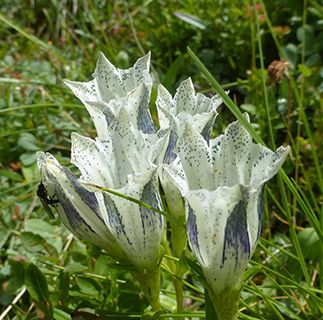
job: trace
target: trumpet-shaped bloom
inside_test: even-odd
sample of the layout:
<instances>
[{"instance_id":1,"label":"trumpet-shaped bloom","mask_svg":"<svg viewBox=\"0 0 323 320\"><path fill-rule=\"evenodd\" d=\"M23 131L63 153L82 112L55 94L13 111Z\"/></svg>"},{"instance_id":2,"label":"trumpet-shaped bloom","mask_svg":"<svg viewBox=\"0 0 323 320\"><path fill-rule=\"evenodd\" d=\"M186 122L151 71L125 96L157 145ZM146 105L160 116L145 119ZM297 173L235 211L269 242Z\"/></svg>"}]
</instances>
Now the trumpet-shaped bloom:
<instances>
[{"instance_id":1,"label":"trumpet-shaped bloom","mask_svg":"<svg viewBox=\"0 0 323 320\"><path fill-rule=\"evenodd\" d=\"M87 188L66 168L60 165L52 155L38 152L38 164L42 177L42 181L48 197L52 202L62 221L71 232L82 239L89 241L104 249L113 257L119 260L130 261L138 270L156 268L163 227L163 219L158 213L140 206L135 203L103 191L98 188ZM161 201L159 196L157 176L155 170L151 170L142 175L134 177L129 176L129 181L124 187L117 190L119 192L151 205L156 208L161 209Z\"/></svg>"},{"instance_id":2,"label":"trumpet-shaped bloom","mask_svg":"<svg viewBox=\"0 0 323 320\"><path fill-rule=\"evenodd\" d=\"M156 103L157 106L161 130L169 130L169 138L166 151L164 156L163 163L159 170L159 174L160 180L166 195L167 202L171 212L179 214L183 212L182 198L179 189L184 182L184 175L177 175L175 180L173 172L180 172L182 167L181 163L174 151L178 138L182 133L186 123L190 123L193 127L207 139L213 126L217 114L216 110L223 101L217 96L209 98L202 94L196 93L192 82L189 77L180 84L173 99L166 88L161 85L159 85Z\"/></svg>"},{"instance_id":3,"label":"trumpet-shaped bloom","mask_svg":"<svg viewBox=\"0 0 323 320\"><path fill-rule=\"evenodd\" d=\"M159 85L156 103L158 111L161 130L170 130L170 137L164 160L164 163L169 164L175 160L176 156L174 152L178 136L180 136L183 130L185 123L190 123L196 130L202 134L205 139L208 139L217 114L216 109L221 105L222 101L218 96L216 96L209 98L200 93L196 93L192 82L189 77L180 84L173 99L166 88L161 85Z\"/></svg>"},{"instance_id":4,"label":"trumpet-shaped bloom","mask_svg":"<svg viewBox=\"0 0 323 320\"><path fill-rule=\"evenodd\" d=\"M149 106L152 81L149 73L150 61L150 53L141 58L130 69L117 69L101 52L93 75L94 79L87 82L80 82L65 80L65 83L81 101L85 106L93 120L99 137L105 139L107 134L106 128L112 115L120 109L120 106L127 105L129 113L132 113L135 117L139 112L139 117L135 120L139 122L140 129L145 133L152 133L154 129L153 123L149 111Z\"/></svg>"},{"instance_id":5,"label":"trumpet-shaped bloom","mask_svg":"<svg viewBox=\"0 0 323 320\"><path fill-rule=\"evenodd\" d=\"M167 138L167 134L160 138L155 134L145 134L134 126L131 122L131 117L124 107L123 107L117 116L111 119L106 139L95 138L96 140L73 133L72 136L72 150L71 161L81 170L81 182L96 184L103 187L118 189L124 186L128 181L129 175L139 175L148 171L156 167L154 163L158 163L163 156L163 152Z\"/></svg>"},{"instance_id":6,"label":"trumpet-shaped bloom","mask_svg":"<svg viewBox=\"0 0 323 320\"><path fill-rule=\"evenodd\" d=\"M128 200L103 191L102 188L109 188L128 196L149 204L157 209L162 208L158 187L158 182L155 163L162 161L168 134L157 135L149 111L149 105L151 86L151 79L149 75L149 54L138 60L133 68L125 70L117 69L101 54L92 81L83 83L67 81L65 82L86 106L94 121L98 135L96 140L73 133L71 162L79 168L81 176L78 180L68 169L61 166L51 155L39 153L38 162L42 177L42 182L52 205L56 207L60 217L69 230L81 238L88 240L103 248L111 255L118 259L127 260L138 270L152 270L157 267L159 251L163 229L163 217L157 213Z\"/></svg>"},{"instance_id":7,"label":"trumpet-shaped bloom","mask_svg":"<svg viewBox=\"0 0 323 320\"><path fill-rule=\"evenodd\" d=\"M76 177L66 168L60 165L56 159L49 153L38 152L38 164L42 178L42 182L46 191L46 196L55 204L53 204L65 226L75 235L83 239L93 243L109 252L111 256L119 260L124 260L126 256L123 251L106 225L103 218L105 210L102 195L89 191L79 183Z\"/></svg>"},{"instance_id":8,"label":"trumpet-shaped bloom","mask_svg":"<svg viewBox=\"0 0 323 320\"><path fill-rule=\"evenodd\" d=\"M194 254L200 263L213 294L218 295L226 289L237 290L240 285L242 275L253 253L260 233L263 205L263 194L264 184L277 173L289 152L289 148L280 147L274 152L263 146L254 144L250 135L239 122L234 122L227 127L224 134L208 142L190 125L186 125L183 133L178 141L177 151L183 165L187 183L182 189L186 203L187 225L187 234L190 245Z\"/></svg>"},{"instance_id":9,"label":"trumpet-shaped bloom","mask_svg":"<svg viewBox=\"0 0 323 320\"><path fill-rule=\"evenodd\" d=\"M111 120L109 128L109 139L105 140L98 139L94 140L74 133L72 137L72 161L81 171L80 182L111 188L121 193L147 203L158 209L162 208L161 201L159 195L155 162L164 148L166 136L160 138L155 134L146 134L135 128L131 121L129 114L122 107L118 116ZM157 213L139 206L132 202L111 194L103 193L103 199L106 210L103 219L108 228L131 261L138 268L148 268L156 263L163 230L163 218Z\"/></svg>"},{"instance_id":10,"label":"trumpet-shaped bloom","mask_svg":"<svg viewBox=\"0 0 323 320\"><path fill-rule=\"evenodd\" d=\"M173 242L173 247L175 255L180 256L186 244L185 228L183 227L185 220L185 208L180 190L182 184L185 184L184 175L177 175L175 180L173 176L173 172L182 172L182 164L174 151L178 138L182 133L186 123L190 123L204 138L208 139L217 114L216 110L223 101L217 96L209 98L199 93L195 93L194 87L190 77L181 83L178 88L174 97L161 85L159 85L156 103L158 112L161 131L169 130L169 138L163 161L163 165L159 166L159 178L164 191L167 204L170 213L176 220L175 224L171 223Z\"/></svg>"}]
</instances>

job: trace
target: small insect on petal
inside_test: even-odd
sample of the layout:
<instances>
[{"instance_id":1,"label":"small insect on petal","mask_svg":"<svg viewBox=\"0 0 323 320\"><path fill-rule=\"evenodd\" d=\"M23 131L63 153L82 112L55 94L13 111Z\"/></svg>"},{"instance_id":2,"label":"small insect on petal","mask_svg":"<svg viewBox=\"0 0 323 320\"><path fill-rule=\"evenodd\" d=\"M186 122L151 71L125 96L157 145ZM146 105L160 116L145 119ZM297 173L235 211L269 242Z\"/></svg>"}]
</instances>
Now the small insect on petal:
<instances>
[{"instance_id":1,"label":"small insect on petal","mask_svg":"<svg viewBox=\"0 0 323 320\"><path fill-rule=\"evenodd\" d=\"M41 202L44 209L49 216L50 218L54 219L55 217L55 216L52 210L52 207L55 208L55 205L59 203L59 200L53 198L48 195L46 190L45 187L42 182L41 182L38 187L37 191L37 195L39 198Z\"/></svg>"}]
</instances>

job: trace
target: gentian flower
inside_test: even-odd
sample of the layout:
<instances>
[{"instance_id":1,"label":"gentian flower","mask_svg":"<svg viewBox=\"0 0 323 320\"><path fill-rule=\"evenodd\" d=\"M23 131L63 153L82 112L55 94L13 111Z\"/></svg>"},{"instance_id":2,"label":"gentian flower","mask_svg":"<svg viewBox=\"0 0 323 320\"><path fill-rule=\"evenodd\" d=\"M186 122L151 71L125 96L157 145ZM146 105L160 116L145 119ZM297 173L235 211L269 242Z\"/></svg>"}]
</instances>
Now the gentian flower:
<instances>
[{"instance_id":1,"label":"gentian flower","mask_svg":"<svg viewBox=\"0 0 323 320\"><path fill-rule=\"evenodd\" d=\"M132 266L133 272L139 281L146 296L154 308L159 309L159 253L163 230L163 218L160 214L113 194L104 191L104 188L109 188L128 196L149 204L156 209L162 210L162 204L159 193L156 165L163 157L168 134L157 135L149 111L149 103L151 86L148 71L150 54L137 61L134 67L127 70L115 69L105 57L101 55L92 81L86 83L66 82L86 106L94 121L98 136L95 140L73 133L71 162L79 168L81 176L78 180L67 168L61 167L52 155L38 153L38 163L42 177L42 183L52 204L57 210L62 221L72 233L99 246L116 259L126 261Z\"/></svg>"},{"instance_id":2,"label":"gentian flower","mask_svg":"<svg viewBox=\"0 0 323 320\"><path fill-rule=\"evenodd\" d=\"M96 68L93 74L94 79L87 82L81 82L66 80L64 82L83 103L91 116L94 122L97 132L99 138L106 138L106 125L111 113L125 104L130 106L130 114L136 107L139 108L140 119L137 119L142 127L141 130L145 133L150 133L154 131L153 124L149 111L150 96L152 84L152 80L149 73L150 63L150 53L137 60L133 67L126 69L118 69L105 57L103 53L100 53ZM136 90L136 94L128 95L132 90ZM96 103L98 103L104 108L98 108ZM132 98L134 101L127 101Z\"/></svg>"},{"instance_id":3,"label":"gentian flower","mask_svg":"<svg viewBox=\"0 0 323 320\"><path fill-rule=\"evenodd\" d=\"M99 194L89 191L80 183L72 172L68 168L61 166L55 158L49 153L38 152L38 165L42 179L42 184L45 189L46 195L51 202L51 206L57 211L63 223L73 234L98 246L106 250L113 257L118 260L125 260L126 256L121 248L115 240L112 234L104 222L103 217L105 213L105 207Z\"/></svg>"},{"instance_id":4,"label":"gentian flower","mask_svg":"<svg viewBox=\"0 0 323 320\"><path fill-rule=\"evenodd\" d=\"M263 146L253 143L250 135L238 121L229 125L223 135L207 142L190 124L186 125L182 135L178 138L177 151L183 166L187 183L182 189L186 204L187 228L187 236L191 249L201 266L209 286L210 294L220 319L235 319L241 284L241 279L255 248L260 235L263 206L263 192L265 183L276 174L282 165L290 149L281 147L274 152Z\"/></svg>"},{"instance_id":5,"label":"gentian flower","mask_svg":"<svg viewBox=\"0 0 323 320\"><path fill-rule=\"evenodd\" d=\"M217 95L209 98L200 93L196 93L192 82L190 78L189 78L181 82L176 92L174 99L164 86L159 85L156 103L157 107L160 125L161 130L170 130L170 136L167 150L163 162L167 164L171 163L176 159L176 155L174 152L178 136L180 136L183 130L185 123L191 123L196 130L201 133L204 138L208 140L217 114L216 109L222 104L222 100Z\"/></svg>"},{"instance_id":6,"label":"gentian flower","mask_svg":"<svg viewBox=\"0 0 323 320\"><path fill-rule=\"evenodd\" d=\"M210 134L217 114L217 109L223 101L217 96L209 98L200 93L196 93L192 82L190 78L181 82L173 98L166 88L159 84L156 102L159 117L160 131L169 131L169 138L163 162L158 169L160 182L164 191L169 213L173 216L173 221L171 221L172 235L172 245L175 256L180 257L187 241L185 233L185 211L184 204L181 192L181 184L185 184L184 175L177 175L175 180L173 172L183 172L181 162L174 151L178 137L181 136L186 123L190 123L205 139L209 139Z\"/></svg>"}]
</instances>

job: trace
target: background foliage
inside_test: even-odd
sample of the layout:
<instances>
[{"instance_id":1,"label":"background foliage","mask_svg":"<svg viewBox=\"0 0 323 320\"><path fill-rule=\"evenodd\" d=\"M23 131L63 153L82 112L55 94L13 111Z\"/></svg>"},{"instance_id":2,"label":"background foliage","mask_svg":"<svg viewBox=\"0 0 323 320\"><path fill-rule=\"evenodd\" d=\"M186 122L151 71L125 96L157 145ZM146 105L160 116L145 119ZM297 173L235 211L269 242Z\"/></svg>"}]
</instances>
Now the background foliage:
<instances>
[{"instance_id":1,"label":"background foliage","mask_svg":"<svg viewBox=\"0 0 323 320\"><path fill-rule=\"evenodd\" d=\"M93 125L85 109L63 84L61 79L88 80L95 67L97 53L102 50L115 65L126 68L147 51L152 51L153 77L173 93L181 80L191 76L198 90L210 95L215 92L187 53L187 45L191 48L217 80L227 89L243 111L249 111L253 126L268 145L291 144L292 151L289 161L284 167L288 175L292 178L309 210L314 216L315 227L323 231L322 199L323 183L321 171L323 111L323 6L314 0L295 1L291 0L258 2L221 0L185 1L158 0L154 1L84 1L2 0L0 6L0 252L0 291L1 319L59 319L94 319L139 317L145 312L149 319L149 308L138 287L129 274L116 267L105 253L70 236L59 221L49 221L36 196L36 189L40 178L35 162L35 151L45 150L57 155L63 164L69 165L71 131L90 136L95 136ZM322 319L323 247L308 213L301 209L288 189L274 181L267 187L262 238L246 276L247 282L242 293L240 315L242 319ZM204 317L204 297L201 285L194 273L186 274L185 296L187 317L198 319ZM174 291L168 274L163 274L162 301L166 311L172 313L175 309ZM275 59L288 61L288 72L277 80L268 67ZM214 133L219 134L225 125L235 117L223 106L216 122ZM176 318L165 313L161 318Z\"/></svg>"}]
</instances>

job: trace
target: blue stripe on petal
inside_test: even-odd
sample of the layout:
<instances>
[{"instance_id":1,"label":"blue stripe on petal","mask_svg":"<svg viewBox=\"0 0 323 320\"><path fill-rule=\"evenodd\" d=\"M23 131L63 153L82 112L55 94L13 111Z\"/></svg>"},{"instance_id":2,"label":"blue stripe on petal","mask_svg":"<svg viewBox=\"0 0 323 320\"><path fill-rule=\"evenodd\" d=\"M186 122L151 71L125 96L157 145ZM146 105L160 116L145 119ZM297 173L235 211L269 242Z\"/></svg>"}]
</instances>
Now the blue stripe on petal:
<instances>
[{"instance_id":1,"label":"blue stripe on petal","mask_svg":"<svg viewBox=\"0 0 323 320\"><path fill-rule=\"evenodd\" d=\"M87 224L76 209L73 204L60 187L56 189L56 195L58 200L59 198L59 202L64 210L67 219L69 223L73 230L70 230L81 238L84 238L84 231L98 235L92 228L91 226ZM83 230L80 233L79 230Z\"/></svg>"},{"instance_id":2,"label":"blue stripe on petal","mask_svg":"<svg viewBox=\"0 0 323 320\"><path fill-rule=\"evenodd\" d=\"M128 237L125 231L125 225L123 224L122 217L116 207L114 202L111 198L107 193L104 193L103 195L106 209L107 211L109 222L115 233L119 236L123 234L130 246L132 243Z\"/></svg>"},{"instance_id":3,"label":"blue stripe on petal","mask_svg":"<svg viewBox=\"0 0 323 320\"><path fill-rule=\"evenodd\" d=\"M193 251L199 256L203 263L204 261L204 260L201 254L199 246L198 237L199 232L198 231L196 221L196 217L193 210L189 204L188 205L188 216L186 226L190 245Z\"/></svg>"},{"instance_id":4,"label":"blue stripe on petal","mask_svg":"<svg viewBox=\"0 0 323 320\"><path fill-rule=\"evenodd\" d=\"M100 220L101 220L103 224L104 222L99 213L98 202L94 192L91 192L86 189L80 185L80 184L76 179L74 175L66 168L62 167L62 169L66 175L76 192L80 197L85 204L91 209Z\"/></svg>"},{"instance_id":5,"label":"blue stripe on petal","mask_svg":"<svg viewBox=\"0 0 323 320\"><path fill-rule=\"evenodd\" d=\"M174 154L174 149L176 145L177 141L177 136L174 130L171 130L170 132L168 145L164 156L163 163L170 164L175 160L176 156L175 152Z\"/></svg>"},{"instance_id":6,"label":"blue stripe on petal","mask_svg":"<svg viewBox=\"0 0 323 320\"><path fill-rule=\"evenodd\" d=\"M158 191L156 187L157 183L156 178L153 178L145 185L140 201L144 202L150 205L155 208L161 209L161 200L160 200ZM145 230L146 226L150 227L151 228L156 222L156 216L158 219L159 223L158 228L161 229L163 220L162 215L144 207L140 206L141 221L142 223L143 232L145 235Z\"/></svg>"},{"instance_id":7,"label":"blue stripe on petal","mask_svg":"<svg viewBox=\"0 0 323 320\"><path fill-rule=\"evenodd\" d=\"M215 117L212 117L206 124L201 133L201 134L208 144L209 146L209 143L211 132L212 129L215 121Z\"/></svg>"},{"instance_id":8,"label":"blue stripe on petal","mask_svg":"<svg viewBox=\"0 0 323 320\"><path fill-rule=\"evenodd\" d=\"M106 122L108 126L112 123L115 118L114 114L113 113L110 109L106 107L106 108L103 109L103 112Z\"/></svg>"},{"instance_id":9,"label":"blue stripe on petal","mask_svg":"<svg viewBox=\"0 0 323 320\"><path fill-rule=\"evenodd\" d=\"M156 129L152 120L149 109L150 94L150 90L146 90L146 92L143 96L138 111L138 120L137 118L139 128L143 133L148 134L156 133Z\"/></svg>"},{"instance_id":10,"label":"blue stripe on petal","mask_svg":"<svg viewBox=\"0 0 323 320\"><path fill-rule=\"evenodd\" d=\"M225 229L224 242L222 257L222 268L227 258L227 254L229 249L233 248L234 252L235 268L237 267L241 254L246 255L249 259L250 255L250 246L248 230L247 225L247 221L246 202L242 199L235 207L232 212L227 221Z\"/></svg>"}]
</instances>

